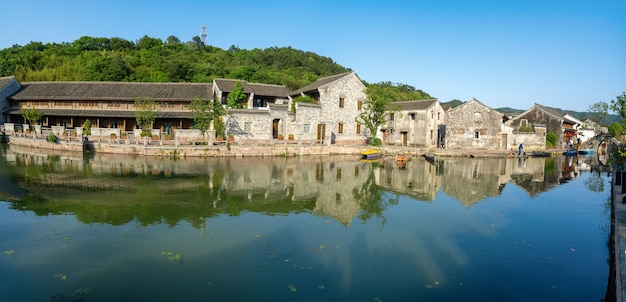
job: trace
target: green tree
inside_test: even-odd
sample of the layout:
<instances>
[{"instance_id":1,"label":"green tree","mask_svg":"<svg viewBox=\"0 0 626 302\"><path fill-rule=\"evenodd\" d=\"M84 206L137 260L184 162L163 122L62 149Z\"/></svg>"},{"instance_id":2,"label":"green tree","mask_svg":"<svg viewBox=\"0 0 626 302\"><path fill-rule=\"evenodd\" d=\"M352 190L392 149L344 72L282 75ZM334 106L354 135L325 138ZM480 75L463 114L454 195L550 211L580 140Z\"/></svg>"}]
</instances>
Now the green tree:
<instances>
[{"instance_id":1,"label":"green tree","mask_svg":"<svg viewBox=\"0 0 626 302\"><path fill-rule=\"evenodd\" d=\"M365 126L369 131L371 136L370 143L372 143L376 141L377 130L379 126L386 122L385 118L387 114L388 108L391 102L393 102L394 98L393 92L378 85L368 85L366 89L367 98L365 100L363 104L363 109L355 119L356 122Z\"/></svg>"},{"instance_id":2,"label":"green tree","mask_svg":"<svg viewBox=\"0 0 626 302\"><path fill-rule=\"evenodd\" d=\"M136 121L138 126L142 129L141 136L150 136L152 125L156 118L156 102L152 99L148 97L136 99L134 103L135 111L135 115Z\"/></svg>"},{"instance_id":3,"label":"green tree","mask_svg":"<svg viewBox=\"0 0 626 302\"><path fill-rule=\"evenodd\" d=\"M38 124L38 121L43 117L44 113L43 111L40 111L35 108L24 107L26 108L22 108L23 113L23 117L29 122L29 130L33 130L33 126L34 124Z\"/></svg>"},{"instance_id":4,"label":"green tree","mask_svg":"<svg viewBox=\"0 0 626 302\"><path fill-rule=\"evenodd\" d=\"M610 101L610 109L615 112L620 116L621 120L623 126L626 125L626 92L623 92L622 95L616 97L616 99Z\"/></svg>"},{"instance_id":5,"label":"green tree","mask_svg":"<svg viewBox=\"0 0 626 302\"><path fill-rule=\"evenodd\" d=\"M601 101L600 101L589 106L587 111L592 120L593 120L598 123L602 123L604 120L608 115L609 104L605 102Z\"/></svg>"},{"instance_id":6,"label":"green tree","mask_svg":"<svg viewBox=\"0 0 626 302\"><path fill-rule=\"evenodd\" d=\"M623 132L623 126L622 124L617 122L613 122L612 124L608 126L608 133L612 135L619 139L621 139L621 136Z\"/></svg>"},{"instance_id":7,"label":"green tree","mask_svg":"<svg viewBox=\"0 0 626 302\"><path fill-rule=\"evenodd\" d=\"M245 101L247 97L244 92L244 88L242 84L240 82L236 82L233 89L228 95L227 98L227 107L230 108L245 108L245 106L244 101Z\"/></svg>"},{"instance_id":8,"label":"green tree","mask_svg":"<svg viewBox=\"0 0 626 302\"><path fill-rule=\"evenodd\" d=\"M220 118L224 113L223 107L217 102L210 100L206 100L199 97L195 97L192 101L189 106L192 112L193 116L194 124L194 128L201 130L204 135L209 128L211 122L216 119Z\"/></svg>"},{"instance_id":9,"label":"green tree","mask_svg":"<svg viewBox=\"0 0 626 302\"><path fill-rule=\"evenodd\" d=\"M296 103L308 103L312 104L316 102L315 101L311 96L305 95L300 95L296 97L292 100L291 109L291 111L294 112L296 111Z\"/></svg>"}]
</instances>

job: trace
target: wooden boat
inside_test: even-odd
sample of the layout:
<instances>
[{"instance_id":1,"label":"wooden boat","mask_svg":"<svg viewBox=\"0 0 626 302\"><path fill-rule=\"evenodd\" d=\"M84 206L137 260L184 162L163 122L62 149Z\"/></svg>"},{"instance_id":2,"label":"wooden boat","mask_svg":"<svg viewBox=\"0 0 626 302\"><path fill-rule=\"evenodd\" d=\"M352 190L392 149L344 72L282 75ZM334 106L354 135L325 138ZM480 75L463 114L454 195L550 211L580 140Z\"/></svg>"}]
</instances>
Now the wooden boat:
<instances>
[{"instance_id":1,"label":"wooden boat","mask_svg":"<svg viewBox=\"0 0 626 302\"><path fill-rule=\"evenodd\" d=\"M412 158L412 154L409 152L404 152L406 153L402 153L396 154L396 161L399 162L407 162L411 160Z\"/></svg>"},{"instance_id":2,"label":"wooden boat","mask_svg":"<svg viewBox=\"0 0 626 302\"><path fill-rule=\"evenodd\" d=\"M574 156L578 154L577 150L573 149L570 149L568 150L564 152L563 151L563 155L568 156Z\"/></svg>"},{"instance_id":3,"label":"wooden boat","mask_svg":"<svg viewBox=\"0 0 626 302\"><path fill-rule=\"evenodd\" d=\"M361 158L370 160L373 159L377 159L381 157L382 153L380 150L372 149L367 149L369 150L362 151L361 154Z\"/></svg>"},{"instance_id":4,"label":"wooden boat","mask_svg":"<svg viewBox=\"0 0 626 302\"><path fill-rule=\"evenodd\" d=\"M434 162L438 159L436 154L430 153L425 153L423 156L430 162Z\"/></svg>"}]
</instances>

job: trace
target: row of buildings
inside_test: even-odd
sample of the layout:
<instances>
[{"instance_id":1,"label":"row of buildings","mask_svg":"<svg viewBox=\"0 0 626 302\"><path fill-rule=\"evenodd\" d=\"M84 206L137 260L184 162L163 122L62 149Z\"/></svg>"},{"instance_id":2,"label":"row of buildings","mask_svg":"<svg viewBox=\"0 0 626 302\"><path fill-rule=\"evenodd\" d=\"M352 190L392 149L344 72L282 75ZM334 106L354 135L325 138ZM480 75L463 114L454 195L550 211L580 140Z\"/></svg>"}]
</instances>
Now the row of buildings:
<instances>
[{"instance_id":1,"label":"row of buildings","mask_svg":"<svg viewBox=\"0 0 626 302\"><path fill-rule=\"evenodd\" d=\"M193 114L189 107L192 100L196 98L219 101L225 105L229 94L238 82L243 86L247 101L243 109L229 109L229 113L223 117L227 134L240 143L263 143L292 135L298 141L313 144L363 144L371 135L364 126L355 121L366 99L365 86L353 71L319 79L295 91L289 91L285 86L254 83L230 79L214 79L212 83L144 83L122 82L17 82L14 77L0 77L0 122L6 133L17 131L26 123L23 108L35 108L44 114L40 123L43 128L79 129L88 118L92 123L92 127L112 131L138 133L134 107L135 100L149 98L157 103L156 119L153 128L160 134L167 134L180 139L204 135L200 130L193 130ZM393 103L389 110L386 123L381 126L377 135L387 144L428 148L447 148L503 150L515 149L522 143L528 151L546 149L546 133L554 133L562 144L580 138L584 139L594 136L593 130L584 130L583 123L575 118L538 104L516 116L509 116L492 109L474 98L455 108L444 108L437 99ZM302 95L310 96L315 103L292 103L295 98Z\"/></svg>"}]
</instances>

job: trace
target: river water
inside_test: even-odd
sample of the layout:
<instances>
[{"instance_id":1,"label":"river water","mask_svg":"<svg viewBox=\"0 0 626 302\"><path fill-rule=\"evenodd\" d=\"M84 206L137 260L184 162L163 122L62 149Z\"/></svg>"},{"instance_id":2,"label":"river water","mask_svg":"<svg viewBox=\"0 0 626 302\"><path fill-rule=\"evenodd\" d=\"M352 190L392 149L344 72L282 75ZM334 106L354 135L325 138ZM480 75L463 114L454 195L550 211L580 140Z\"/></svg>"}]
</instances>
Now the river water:
<instances>
[{"instance_id":1,"label":"river water","mask_svg":"<svg viewBox=\"0 0 626 302\"><path fill-rule=\"evenodd\" d=\"M399 166L394 159L365 163L354 157L340 156L275 158L177 159L71 154L2 146L0 165L0 301L599 301L605 297L609 272L607 243L610 231L610 179L594 165L593 157L573 157L490 159L449 158L435 163L418 158Z\"/></svg>"}]
</instances>

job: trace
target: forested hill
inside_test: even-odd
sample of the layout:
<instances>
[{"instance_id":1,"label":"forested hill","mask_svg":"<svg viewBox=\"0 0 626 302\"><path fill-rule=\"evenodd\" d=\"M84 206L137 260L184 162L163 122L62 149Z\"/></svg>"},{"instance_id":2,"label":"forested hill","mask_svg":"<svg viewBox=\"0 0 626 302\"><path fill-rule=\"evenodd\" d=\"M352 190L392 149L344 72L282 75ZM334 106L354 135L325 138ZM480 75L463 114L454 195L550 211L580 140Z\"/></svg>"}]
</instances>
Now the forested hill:
<instances>
[{"instance_id":1,"label":"forested hill","mask_svg":"<svg viewBox=\"0 0 626 302\"><path fill-rule=\"evenodd\" d=\"M19 82L34 81L117 81L140 82L210 82L215 78L228 78L245 80L249 82L284 85L291 90L296 90L320 78L345 72L351 70L336 63L330 58L289 47L277 47L247 50L232 46L226 50L204 44L198 36L187 42L182 42L175 36L168 37L166 41L145 36L135 42L119 38L97 38L85 36L71 42L44 44L40 42L32 42L23 46L16 45L10 48L0 50L0 76L14 75ZM385 88L392 92L398 101L430 99L430 95L409 85L383 82L374 84Z\"/></svg>"},{"instance_id":2,"label":"forested hill","mask_svg":"<svg viewBox=\"0 0 626 302\"><path fill-rule=\"evenodd\" d=\"M211 46L205 46L197 36L190 42L183 42L171 35L166 41L145 36L135 42L128 41L120 38L97 38L84 36L70 43L50 43L32 42L24 46L16 46L0 50L0 76L15 75L18 81L118 81L145 82L210 82L214 78L234 78L253 82L284 85L294 90L319 78L344 72L350 70L334 62L330 58L288 47L246 50L232 46L227 50Z\"/></svg>"}]
</instances>

